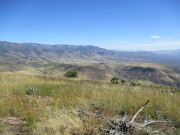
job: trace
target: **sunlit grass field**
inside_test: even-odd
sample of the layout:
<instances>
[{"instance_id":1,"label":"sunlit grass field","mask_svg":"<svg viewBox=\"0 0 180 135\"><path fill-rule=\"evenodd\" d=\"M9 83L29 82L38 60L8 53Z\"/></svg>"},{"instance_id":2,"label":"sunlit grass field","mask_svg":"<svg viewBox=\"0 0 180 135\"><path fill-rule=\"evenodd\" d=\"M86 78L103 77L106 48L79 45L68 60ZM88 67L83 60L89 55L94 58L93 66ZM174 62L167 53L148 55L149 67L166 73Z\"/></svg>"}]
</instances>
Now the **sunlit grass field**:
<instances>
[{"instance_id":1,"label":"sunlit grass field","mask_svg":"<svg viewBox=\"0 0 180 135\"><path fill-rule=\"evenodd\" d=\"M85 122L80 119L76 113L79 109L90 110L98 109L108 117L121 116L126 113L131 116L140 108L142 104L148 100L151 100L148 106L141 115L153 119L164 119L171 120L178 129L180 125L180 92L177 90L174 94L162 93L162 91L167 91L172 88L167 87L153 86L139 86L133 87L126 84L112 84L108 82L88 81L75 79L55 78L51 78L49 77L24 75L15 73L0 73L0 120L3 120L9 117L17 117L27 122L28 131L27 134L60 134L64 135L79 134L84 134L90 131L98 134L98 125L101 126L104 124L93 119ZM0 127L0 134L13 134L9 127L1 122ZM31 95L27 94L27 91L32 88L36 89L36 93Z\"/></svg>"}]
</instances>

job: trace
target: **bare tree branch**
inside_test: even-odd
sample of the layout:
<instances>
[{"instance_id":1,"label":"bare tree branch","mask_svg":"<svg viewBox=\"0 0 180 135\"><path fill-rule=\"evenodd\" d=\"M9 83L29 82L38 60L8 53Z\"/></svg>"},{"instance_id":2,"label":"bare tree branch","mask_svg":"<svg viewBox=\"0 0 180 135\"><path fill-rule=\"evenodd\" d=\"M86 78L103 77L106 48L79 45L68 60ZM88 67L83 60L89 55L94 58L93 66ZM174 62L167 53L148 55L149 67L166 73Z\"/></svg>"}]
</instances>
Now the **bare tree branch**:
<instances>
[{"instance_id":1,"label":"bare tree branch","mask_svg":"<svg viewBox=\"0 0 180 135\"><path fill-rule=\"evenodd\" d=\"M152 124L159 123L170 123L170 121L150 121L148 122L144 124L143 123L143 127L145 127Z\"/></svg>"},{"instance_id":2,"label":"bare tree branch","mask_svg":"<svg viewBox=\"0 0 180 135\"><path fill-rule=\"evenodd\" d=\"M133 123L135 119L138 115L144 108L149 102L149 99L139 110L133 117L129 123L132 124L133 124Z\"/></svg>"}]
</instances>

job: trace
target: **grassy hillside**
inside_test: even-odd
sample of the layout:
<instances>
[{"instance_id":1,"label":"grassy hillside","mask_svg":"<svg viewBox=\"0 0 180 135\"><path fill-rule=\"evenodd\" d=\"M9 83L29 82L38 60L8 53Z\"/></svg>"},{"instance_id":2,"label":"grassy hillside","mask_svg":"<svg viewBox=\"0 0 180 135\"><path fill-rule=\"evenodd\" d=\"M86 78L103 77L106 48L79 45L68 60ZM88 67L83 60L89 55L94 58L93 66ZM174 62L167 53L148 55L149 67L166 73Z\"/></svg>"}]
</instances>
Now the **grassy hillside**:
<instances>
[{"instance_id":1,"label":"grassy hillside","mask_svg":"<svg viewBox=\"0 0 180 135\"><path fill-rule=\"evenodd\" d=\"M78 71L79 77L86 80L98 80L109 81L113 77L118 77L130 81L135 80L139 80L147 83L147 82L170 86L180 87L180 71L170 66L176 64L179 68L178 64L179 54L179 50L175 51L163 52L128 52L107 50L102 48L92 46L58 45L45 45L33 43L19 43L1 42L0 40L0 72L16 72L26 74L51 76L52 77L58 76L62 77L65 71L70 70L74 70ZM169 66L165 65L157 64L154 63L162 63L169 64Z\"/></svg>"},{"instance_id":2,"label":"grassy hillside","mask_svg":"<svg viewBox=\"0 0 180 135\"><path fill-rule=\"evenodd\" d=\"M134 114L142 105L145 101L150 100L148 107L137 117L136 121L143 123L144 119L163 120L172 121L171 125L163 124L157 124L151 127L161 129L166 132L169 131L173 134L178 134L180 125L180 100L179 102L180 94L178 88L180 85L180 71L170 66L152 63L149 62L157 62L163 60L162 63L166 63L163 58L168 58L172 52L166 52L166 57L161 57L164 52L149 52L122 52L112 51L92 46L51 45L45 45L29 43L23 44L16 43L0 42L0 130L0 134L7 135L12 134L43 135L41 134L50 135L58 134L65 135L94 135L103 134L100 129L108 127L108 123L97 114L102 114L110 119L121 118L126 114L131 118ZM78 78L74 79L70 79L64 78L64 73L69 70L75 70L78 74ZM114 77L126 80L126 84L111 84L110 81ZM133 80L142 82L142 85L133 87L130 84ZM176 62L179 50L173 57Z\"/></svg>"},{"instance_id":3,"label":"grassy hillside","mask_svg":"<svg viewBox=\"0 0 180 135\"><path fill-rule=\"evenodd\" d=\"M84 115L78 112L84 110L90 113L95 112L101 112L107 117L113 118L114 117L121 117L126 113L131 116L140 108L143 103L149 99L150 101L149 107L147 107L136 121L142 121L143 118L171 120L176 129L179 130L180 122L180 107L180 95L179 91L171 93L172 88L168 87L150 86L146 85L134 87L128 85L114 85L109 83L96 81L84 81L76 79L68 79L30 75L24 75L16 73L0 73L0 122L0 134L33 134L38 135L45 134L50 135L59 134L66 135L101 134L100 128L106 127L104 120Z\"/></svg>"}]
</instances>

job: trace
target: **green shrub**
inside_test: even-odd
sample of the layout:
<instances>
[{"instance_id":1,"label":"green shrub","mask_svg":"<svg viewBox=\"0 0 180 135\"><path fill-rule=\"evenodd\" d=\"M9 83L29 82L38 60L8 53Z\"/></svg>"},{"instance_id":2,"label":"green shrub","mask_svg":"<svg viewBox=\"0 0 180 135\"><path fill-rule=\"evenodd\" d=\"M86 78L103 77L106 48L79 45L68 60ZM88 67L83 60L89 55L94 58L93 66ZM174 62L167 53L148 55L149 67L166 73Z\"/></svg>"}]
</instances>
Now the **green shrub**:
<instances>
[{"instance_id":1,"label":"green shrub","mask_svg":"<svg viewBox=\"0 0 180 135\"><path fill-rule=\"evenodd\" d=\"M127 81L123 79L121 81L122 84L125 84Z\"/></svg>"},{"instance_id":2,"label":"green shrub","mask_svg":"<svg viewBox=\"0 0 180 135\"><path fill-rule=\"evenodd\" d=\"M141 82L137 81L132 81L130 84L130 86L141 86L142 85Z\"/></svg>"},{"instance_id":3,"label":"green shrub","mask_svg":"<svg viewBox=\"0 0 180 135\"><path fill-rule=\"evenodd\" d=\"M77 71L73 70L71 70L67 71L64 75L66 77L70 78L74 78L78 77Z\"/></svg>"},{"instance_id":4,"label":"green shrub","mask_svg":"<svg viewBox=\"0 0 180 135\"><path fill-rule=\"evenodd\" d=\"M119 78L115 77L111 79L111 83L114 84L118 84L119 82Z\"/></svg>"},{"instance_id":5,"label":"green shrub","mask_svg":"<svg viewBox=\"0 0 180 135\"><path fill-rule=\"evenodd\" d=\"M26 91L26 94L29 95L38 95L39 91L37 88L33 87L30 87L32 88L28 88Z\"/></svg>"}]
</instances>

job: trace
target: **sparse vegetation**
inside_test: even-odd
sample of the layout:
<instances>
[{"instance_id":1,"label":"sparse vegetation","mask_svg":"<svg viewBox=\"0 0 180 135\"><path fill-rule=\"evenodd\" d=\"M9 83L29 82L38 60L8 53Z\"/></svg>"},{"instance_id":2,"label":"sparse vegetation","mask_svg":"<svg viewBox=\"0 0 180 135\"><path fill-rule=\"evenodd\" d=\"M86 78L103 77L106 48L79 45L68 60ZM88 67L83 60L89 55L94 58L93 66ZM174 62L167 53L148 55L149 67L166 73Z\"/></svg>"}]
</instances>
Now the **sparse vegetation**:
<instances>
[{"instance_id":1,"label":"sparse vegetation","mask_svg":"<svg viewBox=\"0 0 180 135\"><path fill-rule=\"evenodd\" d=\"M31 87L27 89L26 92L27 95L38 95L39 91L38 89L34 87Z\"/></svg>"},{"instance_id":2,"label":"sparse vegetation","mask_svg":"<svg viewBox=\"0 0 180 135\"><path fill-rule=\"evenodd\" d=\"M10 74L1 73L0 76L0 109L1 126L9 117L16 117L28 122L22 130L28 130L29 133L38 134L60 134L65 135L70 134L83 134L88 133L101 134L97 127L105 127L103 120L91 118L85 118L84 116L78 115L78 111L82 109L82 108L91 112L103 112L108 117L113 117L115 116L122 117L118 115L126 113L130 116L134 115L144 102L149 99L150 101L149 105L151 107L144 110L140 117L147 117L151 119L164 119L171 120L178 129L180 120L179 109L180 104L179 99L180 95L179 91L174 94L162 94L161 91L170 89L165 87L151 86L131 87L128 85L113 85L109 83L90 81L69 80L57 78L49 78L38 76L31 76L19 75L14 73ZM31 96L27 95L26 90L32 87L38 89L38 96ZM0 134L6 133L12 131L10 127L8 128L8 124L6 123L6 128L2 125L0 129Z\"/></svg>"},{"instance_id":3,"label":"sparse vegetation","mask_svg":"<svg viewBox=\"0 0 180 135\"><path fill-rule=\"evenodd\" d=\"M130 86L141 86L142 85L140 81L132 81L130 84Z\"/></svg>"},{"instance_id":4,"label":"sparse vegetation","mask_svg":"<svg viewBox=\"0 0 180 135\"><path fill-rule=\"evenodd\" d=\"M122 84L125 84L127 81L123 79L121 81Z\"/></svg>"},{"instance_id":5,"label":"sparse vegetation","mask_svg":"<svg viewBox=\"0 0 180 135\"><path fill-rule=\"evenodd\" d=\"M71 70L67 71L64 75L66 77L70 78L74 78L78 77L77 71L73 70Z\"/></svg>"},{"instance_id":6,"label":"sparse vegetation","mask_svg":"<svg viewBox=\"0 0 180 135\"><path fill-rule=\"evenodd\" d=\"M118 84L119 82L119 78L115 77L111 79L111 83L114 84Z\"/></svg>"}]
</instances>

